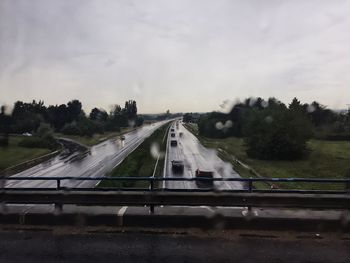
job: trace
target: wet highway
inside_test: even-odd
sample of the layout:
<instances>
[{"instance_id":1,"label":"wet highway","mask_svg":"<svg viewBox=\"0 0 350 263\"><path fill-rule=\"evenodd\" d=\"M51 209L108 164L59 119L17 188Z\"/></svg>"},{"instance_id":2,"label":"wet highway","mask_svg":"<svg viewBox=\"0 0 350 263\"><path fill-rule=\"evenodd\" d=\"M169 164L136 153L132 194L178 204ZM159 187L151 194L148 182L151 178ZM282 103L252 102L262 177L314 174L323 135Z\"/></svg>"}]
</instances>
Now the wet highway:
<instances>
[{"instance_id":1,"label":"wet highway","mask_svg":"<svg viewBox=\"0 0 350 263\"><path fill-rule=\"evenodd\" d=\"M61 177L65 176L74 177L98 177L103 176L119 164L148 137L157 129L166 122L159 122L151 125L145 125L131 132L124 134L126 140L122 140L119 138L111 139L103 142L92 147L89 153L85 154L75 154L66 156L60 155L48 161L42 163L24 171L14 175L11 177L19 177L23 176L30 177ZM18 188L24 187L47 188L56 187L56 181L52 181L38 180L34 181L26 180L21 181L7 181L4 186L7 188L13 187ZM94 187L99 181L86 181L68 180L66 181L62 181L61 186L68 187Z\"/></svg>"},{"instance_id":2,"label":"wet highway","mask_svg":"<svg viewBox=\"0 0 350 263\"><path fill-rule=\"evenodd\" d=\"M177 125L174 121L168 134L167 149L164 171L164 176L169 177L195 177L195 172L197 169L207 171L213 171L213 178L240 177L238 173L233 170L231 164L225 162L218 157L216 151L204 147L194 135L183 126L181 122ZM180 189L194 189L198 188L196 182L188 181L168 181L163 184L163 188ZM218 181L214 183L214 188L220 190L230 190L243 189L241 182L218 182ZM172 169L172 160L180 160L184 162L184 169L183 173L174 173ZM177 140L178 144L177 146L170 146L170 140ZM175 133L175 137L171 137L171 133Z\"/></svg>"}]
</instances>

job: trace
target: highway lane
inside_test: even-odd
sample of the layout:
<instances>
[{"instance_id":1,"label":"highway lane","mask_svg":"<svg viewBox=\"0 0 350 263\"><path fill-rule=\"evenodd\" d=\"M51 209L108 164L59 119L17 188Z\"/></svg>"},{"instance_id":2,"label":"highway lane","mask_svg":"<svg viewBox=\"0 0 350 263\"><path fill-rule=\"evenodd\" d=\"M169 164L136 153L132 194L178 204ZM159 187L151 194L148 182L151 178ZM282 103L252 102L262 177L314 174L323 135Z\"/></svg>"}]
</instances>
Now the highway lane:
<instances>
[{"instance_id":1,"label":"highway lane","mask_svg":"<svg viewBox=\"0 0 350 263\"><path fill-rule=\"evenodd\" d=\"M68 156L60 155L48 161L42 163L17 174L13 175L13 177L27 176L30 177L60 177L64 176L79 177L97 177L102 176L119 164L148 137L157 129L165 123L164 121L150 125L146 125L128 133L124 134L125 140L118 138L108 140L92 147L89 153L82 155L77 153ZM27 180L25 181L7 181L5 184L5 188L14 187L18 188L25 187L45 188L56 187L56 181L50 181L41 180L33 181ZM86 181L68 180L62 182L61 186L70 187L94 187L99 181Z\"/></svg>"},{"instance_id":2,"label":"highway lane","mask_svg":"<svg viewBox=\"0 0 350 263\"><path fill-rule=\"evenodd\" d=\"M179 122L178 128L174 121L171 128L174 129L175 138L172 138L170 134L172 130L169 130L167 145L167 151L164 170L165 171L164 176L169 177L180 177L184 176L189 177L195 177L195 172L197 169L209 171L213 171L214 178L236 177L240 177L238 173L233 170L231 164L225 162L218 157L215 150L208 149L201 145L197 138L180 123ZM180 189L194 189L198 188L195 182L186 181L168 181L163 184L163 188ZM214 188L218 190L234 190L243 189L241 182L214 182ZM175 174L172 170L172 160L180 160L184 161L184 170L183 174ZM179 145L175 147L170 145L170 139L176 139ZM180 132L183 135L180 137Z\"/></svg>"}]
</instances>

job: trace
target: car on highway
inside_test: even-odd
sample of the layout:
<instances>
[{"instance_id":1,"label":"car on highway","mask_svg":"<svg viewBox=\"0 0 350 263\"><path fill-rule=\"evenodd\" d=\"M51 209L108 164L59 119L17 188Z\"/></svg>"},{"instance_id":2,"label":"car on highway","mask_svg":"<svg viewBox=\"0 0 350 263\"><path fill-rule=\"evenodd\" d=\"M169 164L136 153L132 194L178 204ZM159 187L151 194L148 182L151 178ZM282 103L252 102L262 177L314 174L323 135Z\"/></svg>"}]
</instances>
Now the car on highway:
<instances>
[{"instance_id":1,"label":"car on highway","mask_svg":"<svg viewBox=\"0 0 350 263\"><path fill-rule=\"evenodd\" d=\"M171 128L171 132L174 132L175 131L174 128Z\"/></svg>"},{"instance_id":2,"label":"car on highway","mask_svg":"<svg viewBox=\"0 0 350 263\"><path fill-rule=\"evenodd\" d=\"M197 178L204 179L208 179L208 180L196 180L196 185L200 188L212 188L213 186L214 185L212 180L209 179L214 179L213 178L213 172L211 171L206 171L197 169L195 172L196 179Z\"/></svg>"},{"instance_id":3,"label":"car on highway","mask_svg":"<svg viewBox=\"0 0 350 263\"><path fill-rule=\"evenodd\" d=\"M180 132L179 135L181 138L183 136L183 132Z\"/></svg>"},{"instance_id":4,"label":"car on highway","mask_svg":"<svg viewBox=\"0 0 350 263\"><path fill-rule=\"evenodd\" d=\"M125 136L122 135L120 138L121 140L125 140Z\"/></svg>"},{"instance_id":5,"label":"car on highway","mask_svg":"<svg viewBox=\"0 0 350 263\"><path fill-rule=\"evenodd\" d=\"M176 147L177 145L177 140L171 140L170 144L172 147Z\"/></svg>"},{"instance_id":6,"label":"car on highway","mask_svg":"<svg viewBox=\"0 0 350 263\"><path fill-rule=\"evenodd\" d=\"M171 137L175 137L175 133L171 133Z\"/></svg>"},{"instance_id":7,"label":"car on highway","mask_svg":"<svg viewBox=\"0 0 350 263\"><path fill-rule=\"evenodd\" d=\"M184 170L184 162L181 160L174 160L170 163L172 163L172 170L174 174L182 174Z\"/></svg>"}]
</instances>

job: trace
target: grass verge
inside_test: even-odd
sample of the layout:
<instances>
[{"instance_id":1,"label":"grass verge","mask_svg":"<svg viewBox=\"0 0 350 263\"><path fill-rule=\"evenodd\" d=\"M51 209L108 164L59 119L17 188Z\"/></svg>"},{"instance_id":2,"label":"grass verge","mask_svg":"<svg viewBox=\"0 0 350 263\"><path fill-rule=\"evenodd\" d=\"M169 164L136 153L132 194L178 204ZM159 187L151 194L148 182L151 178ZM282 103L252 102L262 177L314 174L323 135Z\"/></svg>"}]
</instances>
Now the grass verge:
<instances>
[{"instance_id":1,"label":"grass verge","mask_svg":"<svg viewBox=\"0 0 350 263\"><path fill-rule=\"evenodd\" d=\"M153 174L155 165L157 160L151 154L151 149L152 145L158 145L161 153L156 170L155 176L162 176L162 168L164 165L164 157L162 153L164 153L166 146L166 139L164 136L166 133L170 124L165 124L157 130L148 138L134 151L130 155L125 158L123 162L111 171L107 176L116 177L120 176L133 177L151 177ZM149 181L114 181L104 180L99 183L97 187L116 187L145 188L149 186Z\"/></svg>"},{"instance_id":2,"label":"grass verge","mask_svg":"<svg viewBox=\"0 0 350 263\"><path fill-rule=\"evenodd\" d=\"M23 138L24 137L16 136L10 136L9 139L9 145L6 147L0 147L0 171L12 166L17 165L26 161L42 156L51 152L49 149L37 148L27 148L18 146L18 144Z\"/></svg>"},{"instance_id":3,"label":"grass verge","mask_svg":"<svg viewBox=\"0 0 350 263\"><path fill-rule=\"evenodd\" d=\"M217 149L220 158L231 163L236 171L243 177L254 177L251 172L235 162L236 158L248 165L264 177L277 178L325 178L334 179L349 178L350 174L350 141L337 141L311 140L307 143L311 151L309 155L306 159L293 161L282 161L260 160L249 158L246 153L246 147L242 138L231 137L223 139L210 139L199 136L195 125L186 126L189 130L196 135L205 147L210 148ZM277 186L281 188L292 189L303 189L314 190L318 189L341 190L345 187L343 184L298 183L292 182L288 183L278 183ZM262 184L256 185L257 188L267 188Z\"/></svg>"}]
</instances>

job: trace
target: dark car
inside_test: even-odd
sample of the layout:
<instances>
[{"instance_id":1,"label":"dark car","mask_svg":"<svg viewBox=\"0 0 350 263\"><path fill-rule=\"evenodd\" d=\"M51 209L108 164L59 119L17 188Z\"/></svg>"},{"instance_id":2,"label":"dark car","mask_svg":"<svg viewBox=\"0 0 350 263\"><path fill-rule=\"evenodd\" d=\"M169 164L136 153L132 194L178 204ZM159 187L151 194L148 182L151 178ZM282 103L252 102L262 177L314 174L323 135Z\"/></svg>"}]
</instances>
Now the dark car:
<instances>
[{"instance_id":1,"label":"dark car","mask_svg":"<svg viewBox=\"0 0 350 263\"><path fill-rule=\"evenodd\" d=\"M213 172L211 171L205 171L197 169L195 173L196 178L200 178L207 179L209 180L196 180L196 183L199 188L212 188L213 186L213 181L209 179L213 179Z\"/></svg>"},{"instance_id":2,"label":"dark car","mask_svg":"<svg viewBox=\"0 0 350 263\"><path fill-rule=\"evenodd\" d=\"M175 133L171 133L171 137L175 137Z\"/></svg>"},{"instance_id":3,"label":"dark car","mask_svg":"<svg viewBox=\"0 0 350 263\"><path fill-rule=\"evenodd\" d=\"M177 140L171 140L170 145L174 147L178 146L177 145Z\"/></svg>"},{"instance_id":4,"label":"dark car","mask_svg":"<svg viewBox=\"0 0 350 263\"><path fill-rule=\"evenodd\" d=\"M180 160L173 160L172 163L172 169L173 173L178 174L182 174L184 170L184 162Z\"/></svg>"}]
</instances>

